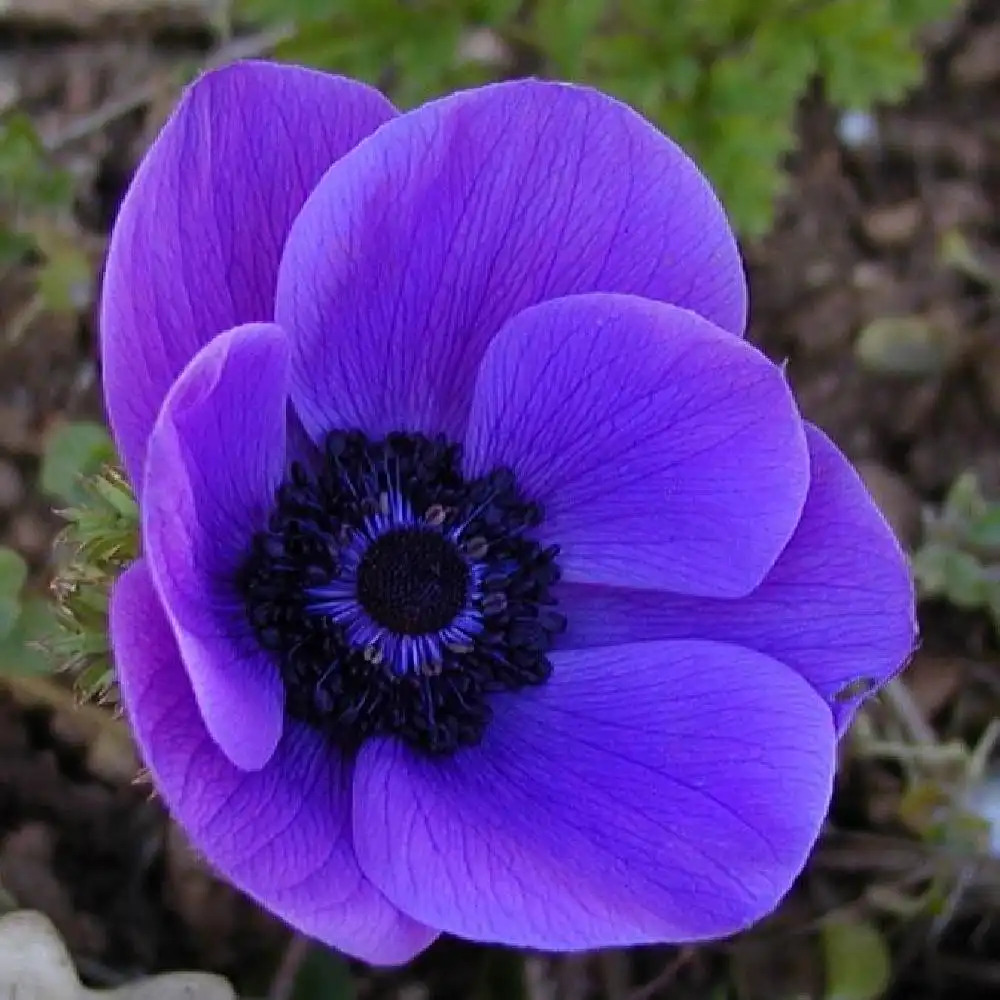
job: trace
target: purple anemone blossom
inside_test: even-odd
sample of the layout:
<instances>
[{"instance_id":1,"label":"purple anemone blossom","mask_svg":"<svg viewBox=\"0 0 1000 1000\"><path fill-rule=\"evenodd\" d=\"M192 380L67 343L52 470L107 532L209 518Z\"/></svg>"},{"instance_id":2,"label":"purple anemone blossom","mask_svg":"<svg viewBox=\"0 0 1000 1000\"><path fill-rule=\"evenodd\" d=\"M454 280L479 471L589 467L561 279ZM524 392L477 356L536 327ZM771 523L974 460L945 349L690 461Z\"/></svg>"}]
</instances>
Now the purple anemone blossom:
<instances>
[{"instance_id":1,"label":"purple anemone blossom","mask_svg":"<svg viewBox=\"0 0 1000 1000\"><path fill-rule=\"evenodd\" d=\"M139 168L112 236L102 311L105 393L113 431L142 509L142 556L115 586L110 623L123 698L142 754L170 812L221 874L301 931L375 964L405 962L441 933L552 951L710 938L732 933L771 911L802 868L828 810L838 738L861 699L899 670L914 642L913 595L903 555L852 468L825 436L802 420L781 369L744 341L746 286L734 237L706 180L680 149L627 107L591 89L529 80L460 92L402 115L365 85L299 68L249 62L207 74L191 87Z\"/></svg>"}]
</instances>

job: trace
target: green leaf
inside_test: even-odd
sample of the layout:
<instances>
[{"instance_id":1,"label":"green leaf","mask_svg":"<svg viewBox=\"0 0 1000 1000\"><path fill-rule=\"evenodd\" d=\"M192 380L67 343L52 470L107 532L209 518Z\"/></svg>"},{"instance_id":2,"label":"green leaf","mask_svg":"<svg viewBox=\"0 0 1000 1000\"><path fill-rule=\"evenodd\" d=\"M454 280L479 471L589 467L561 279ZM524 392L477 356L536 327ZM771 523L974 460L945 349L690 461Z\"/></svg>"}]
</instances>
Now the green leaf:
<instances>
[{"instance_id":1,"label":"green leaf","mask_svg":"<svg viewBox=\"0 0 1000 1000\"><path fill-rule=\"evenodd\" d=\"M855 355L864 367L875 373L909 377L923 377L938 374L945 370L958 353L960 345L956 335L920 316L900 316L877 319L862 329L855 345Z\"/></svg>"},{"instance_id":2,"label":"green leaf","mask_svg":"<svg viewBox=\"0 0 1000 1000\"><path fill-rule=\"evenodd\" d=\"M55 312L73 312L85 307L89 299L93 273L91 261L83 249L72 240L61 234L51 232L37 239L39 247L46 260L39 270L37 276L38 289L46 309Z\"/></svg>"},{"instance_id":3,"label":"green leaf","mask_svg":"<svg viewBox=\"0 0 1000 1000\"><path fill-rule=\"evenodd\" d=\"M68 503L77 503L82 497L81 479L100 470L102 466L115 460L115 451L107 431L103 425L86 421L60 424L50 435L45 447L40 474L40 484L44 492Z\"/></svg>"},{"instance_id":4,"label":"green leaf","mask_svg":"<svg viewBox=\"0 0 1000 1000\"><path fill-rule=\"evenodd\" d=\"M85 698L116 699L115 676L110 662L108 646L108 598L111 587L122 571L138 554L138 509L133 492L121 473L107 466L97 475L86 477L79 482L82 498L78 504L59 512L67 524L60 538L61 567L52 584L55 599L57 630L46 646L53 663L73 675L78 692Z\"/></svg>"},{"instance_id":5,"label":"green leaf","mask_svg":"<svg viewBox=\"0 0 1000 1000\"><path fill-rule=\"evenodd\" d=\"M795 144L795 110L815 75L823 76L833 102L863 111L900 94L919 79L922 63L915 41L916 30L955 7L958 0L607 0L373 0L237 0L242 12L267 22L296 25L295 37L279 49L282 57L352 75L386 88L399 106L406 107L450 90L508 74L510 67L455 58L461 40L470 30L488 26L515 56L523 70L544 77L561 77L598 87L637 107L692 152L718 190L737 229L745 236L762 235L773 223L776 202L785 185L784 160Z\"/></svg>"},{"instance_id":6,"label":"green leaf","mask_svg":"<svg viewBox=\"0 0 1000 1000\"><path fill-rule=\"evenodd\" d=\"M479 17L483 24L495 27L503 27L517 17L522 5L521 0L484 0L480 3Z\"/></svg>"},{"instance_id":7,"label":"green leaf","mask_svg":"<svg viewBox=\"0 0 1000 1000\"><path fill-rule=\"evenodd\" d=\"M914 32L930 24L943 19L954 13L957 5L956 0L888 0L889 11L895 24Z\"/></svg>"},{"instance_id":8,"label":"green leaf","mask_svg":"<svg viewBox=\"0 0 1000 1000\"><path fill-rule=\"evenodd\" d=\"M815 42L820 68L831 100L839 106L869 108L877 101L900 98L907 88L919 81L923 63L915 46L911 28L894 17L891 6L884 0L829 0L822 4L817 4L807 17Z\"/></svg>"},{"instance_id":9,"label":"green leaf","mask_svg":"<svg viewBox=\"0 0 1000 1000\"><path fill-rule=\"evenodd\" d=\"M946 495L940 520L947 528L960 534L964 532L969 522L985 516L989 509L989 504L983 494L978 477L973 472L967 472L957 477Z\"/></svg>"},{"instance_id":10,"label":"green leaf","mask_svg":"<svg viewBox=\"0 0 1000 1000\"><path fill-rule=\"evenodd\" d=\"M555 74L568 79L579 77L583 71L583 58L587 41L601 26L607 15L607 0L576 0L571 5L562 0L539 0L534 7L534 28L537 37L544 40L546 54Z\"/></svg>"},{"instance_id":11,"label":"green leaf","mask_svg":"<svg viewBox=\"0 0 1000 1000\"><path fill-rule=\"evenodd\" d=\"M6 228L0 225L0 266L8 266L20 263L28 253L35 249L36 245L31 236L19 229Z\"/></svg>"},{"instance_id":12,"label":"green leaf","mask_svg":"<svg viewBox=\"0 0 1000 1000\"><path fill-rule=\"evenodd\" d=\"M21 593L28 574L28 568L23 558L15 550L5 547L0 547L0 639L10 634L21 614Z\"/></svg>"},{"instance_id":13,"label":"green leaf","mask_svg":"<svg viewBox=\"0 0 1000 1000\"><path fill-rule=\"evenodd\" d=\"M264 22L307 21L331 16L339 6L340 9L345 5L341 3L332 3L328 0L243 0L238 5L239 12L250 18Z\"/></svg>"},{"instance_id":14,"label":"green leaf","mask_svg":"<svg viewBox=\"0 0 1000 1000\"><path fill-rule=\"evenodd\" d=\"M101 700L113 691L116 681L115 675L106 662L102 660L94 660L80 669L75 679L74 687L81 699L85 701Z\"/></svg>"},{"instance_id":15,"label":"green leaf","mask_svg":"<svg viewBox=\"0 0 1000 1000\"><path fill-rule=\"evenodd\" d=\"M891 973L891 964L887 945L881 933L872 923L859 919L854 920L840 919L827 921L822 927L822 941L825 959L826 983L825 1000L877 1000L887 991Z\"/></svg>"},{"instance_id":16,"label":"green leaf","mask_svg":"<svg viewBox=\"0 0 1000 1000\"><path fill-rule=\"evenodd\" d=\"M949 545L937 543L928 543L915 553L912 561L913 571L925 595L932 597L944 597L956 606L968 609L976 609L986 607L989 601L990 581L984 566L975 556Z\"/></svg>"},{"instance_id":17,"label":"green leaf","mask_svg":"<svg viewBox=\"0 0 1000 1000\"><path fill-rule=\"evenodd\" d=\"M996 550L996 554L1000 555L1000 504L989 504L984 513L965 527L965 540L967 544L977 549L986 550Z\"/></svg>"},{"instance_id":18,"label":"green leaf","mask_svg":"<svg viewBox=\"0 0 1000 1000\"><path fill-rule=\"evenodd\" d=\"M102 501L119 517L133 523L138 523L139 509L133 494L124 481L120 477L112 480L102 477L95 477L92 481L92 487L97 497Z\"/></svg>"},{"instance_id":19,"label":"green leaf","mask_svg":"<svg viewBox=\"0 0 1000 1000\"><path fill-rule=\"evenodd\" d=\"M73 193L73 178L64 171L57 169L49 163L41 142L30 119L24 114L13 114L0 121L0 201L24 211L66 208L71 204Z\"/></svg>"},{"instance_id":20,"label":"green leaf","mask_svg":"<svg viewBox=\"0 0 1000 1000\"><path fill-rule=\"evenodd\" d=\"M9 675L34 675L51 673L53 664L42 645L50 640L56 629L52 608L48 601L41 598L29 598L24 603L20 614L13 628L0 641L0 672Z\"/></svg>"},{"instance_id":21,"label":"green leaf","mask_svg":"<svg viewBox=\"0 0 1000 1000\"><path fill-rule=\"evenodd\" d=\"M317 945L312 945L300 967L296 976L290 1000L355 1000L356 992L352 976L346 960L335 952Z\"/></svg>"},{"instance_id":22,"label":"green leaf","mask_svg":"<svg viewBox=\"0 0 1000 1000\"><path fill-rule=\"evenodd\" d=\"M975 250L966 236L957 228L952 228L941 235L939 246L939 257L942 264L955 270L971 281L995 291L1000 291L1000 270L995 261L991 262L986 260Z\"/></svg>"}]
</instances>

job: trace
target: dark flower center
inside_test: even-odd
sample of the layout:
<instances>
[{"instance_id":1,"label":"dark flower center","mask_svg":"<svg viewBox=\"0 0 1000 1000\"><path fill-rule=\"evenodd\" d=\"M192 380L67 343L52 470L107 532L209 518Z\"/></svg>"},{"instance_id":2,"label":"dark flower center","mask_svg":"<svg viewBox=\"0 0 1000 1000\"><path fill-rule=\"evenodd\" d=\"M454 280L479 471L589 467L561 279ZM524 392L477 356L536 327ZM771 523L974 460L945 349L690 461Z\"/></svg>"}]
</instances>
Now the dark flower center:
<instances>
[{"instance_id":1,"label":"dark flower center","mask_svg":"<svg viewBox=\"0 0 1000 1000\"><path fill-rule=\"evenodd\" d=\"M380 536L370 544L361 560L357 575L358 601L376 622L397 633L412 635L435 632L451 623L466 604L470 572L468 563L454 544L437 531L420 528L400 528Z\"/></svg>"},{"instance_id":2,"label":"dark flower center","mask_svg":"<svg viewBox=\"0 0 1000 1000\"><path fill-rule=\"evenodd\" d=\"M552 671L547 654L566 621L555 610L552 589L559 577L555 546L544 547L531 536L543 516L539 506L521 496L511 472L504 468L467 481L462 474L459 449L441 438L399 433L374 442L358 432L335 432L327 439L322 467L313 473L296 463L279 489L267 529L255 537L238 579L250 623L261 645L272 652L285 686L287 710L351 751L372 735L395 735L427 753L448 753L479 742L491 717L490 697L545 682Z\"/></svg>"}]
</instances>

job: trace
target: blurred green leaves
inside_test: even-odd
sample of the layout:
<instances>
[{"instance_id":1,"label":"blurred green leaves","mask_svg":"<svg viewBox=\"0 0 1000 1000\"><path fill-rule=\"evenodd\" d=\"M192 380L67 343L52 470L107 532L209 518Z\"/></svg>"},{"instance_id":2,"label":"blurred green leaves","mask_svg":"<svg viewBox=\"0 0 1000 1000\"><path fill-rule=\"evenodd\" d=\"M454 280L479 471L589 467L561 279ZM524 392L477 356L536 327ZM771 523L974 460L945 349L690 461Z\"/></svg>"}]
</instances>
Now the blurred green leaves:
<instances>
[{"instance_id":1,"label":"blurred green leaves","mask_svg":"<svg viewBox=\"0 0 1000 1000\"><path fill-rule=\"evenodd\" d=\"M311 944L303 960L296 973L289 1000L355 1000L356 992L354 981L348 964L345 958L334 951L317 944Z\"/></svg>"},{"instance_id":2,"label":"blurred green leaves","mask_svg":"<svg viewBox=\"0 0 1000 1000\"><path fill-rule=\"evenodd\" d=\"M57 623L52 604L43 595L30 591L28 566L20 555L12 549L0 547L0 671L9 674L37 674L51 672L54 663L45 649L56 639ZM48 437L42 457L39 483L44 492L59 502L71 503L80 497L83 477L97 469L114 454L107 432L101 425L83 422L58 424Z\"/></svg>"},{"instance_id":3,"label":"blurred green leaves","mask_svg":"<svg viewBox=\"0 0 1000 1000\"><path fill-rule=\"evenodd\" d=\"M52 633L54 625L50 604L42 598L25 592L29 574L27 563L15 550L0 546L0 671L9 674L33 674L46 672L51 666L38 644Z\"/></svg>"},{"instance_id":4,"label":"blurred green leaves","mask_svg":"<svg viewBox=\"0 0 1000 1000\"><path fill-rule=\"evenodd\" d=\"M0 640L8 636L14 627L21 613L21 592L28 575L28 568L22 557L15 551L6 547L0 547Z\"/></svg>"},{"instance_id":5,"label":"blurred green leaves","mask_svg":"<svg viewBox=\"0 0 1000 1000\"><path fill-rule=\"evenodd\" d=\"M124 478L110 467L79 482L80 498L76 504L60 512L67 524L59 543L65 555L53 585L59 630L49 643L50 652L58 665L73 675L78 692L85 698L115 699L115 686L108 642L108 608L111 587L122 571L138 556L139 513L132 490Z\"/></svg>"},{"instance_id":6,"label":"blurred green leaves","mask_svg":"<svg viewBox=\"0 0 1000 1000\"><path fill-rule=\"evenodd\" d=\"M94 268L81 242L72 217L74 178L52 162L30 119L20 112L0 117L0 271L17 263L30 267L36 279L35 294L18 315L8 322L7 337L15 340L36 316L43 312L71 312L88 305Z\"/></svg>"},{"instance_id":7,"label":"blurred green leaves","mask_svg":"<svg viewBox=\"0 0 1000 1000\"><path fill-rule=\"evenodd\" d=\"M713 179L739 230L749 237L769 229L784 182L782 160L795 144L794 116L800 99L818 74L834 104L854 111L899 98L919 81L922 69L914 38L921 27L953 10L956 0L635 0L242 0L241 14L263 24L293 22L297 32L277 55L367 80L387 90L400 106L408 107L458 87L510 76L539 75L595 85L633 104L685 146Z\"/></svg>"},{"instance_id":8,"label":"blurred green leaves","mask_svg":"<svg viewBox=\"0 0 1000 1000\"><path fill-rule=\"evenodd\" d=\"M827 984L824 1000L878 1000L888 989L891 973L891 963L887 943L877 928L866 920L841 918L826 921L822 927L821 939L824 952Z\"/></svg>"},{"instance_id":9,"label":"blurred green leaves","mask_svg":"<svg viewBox=\"0 0 1000 1000\"><path fill-rule=\"evenodd\" d=\"M66 510L60 511L67 524L56 553L63 558L53 587L56 604L25 587L30 583L27 564L15 551L0 547L0 670L9 674L45 674L60 665L72 671L83 695L105 695L112 687L107 648L107 596L112 581L124 564L134 558L137 544L137 509L128 486L106 467L116 459L107 430L100 424L83 421L57 424L46 439L39 476L41 490Z\"/></svg>"},{"instance_id":10,"label":"blurred green leaves","mask_svg":"<svg viewBox=\"0 0 1000 1000\"><path fill-rule=\"evenodd\" d=\"M68 504L78 503L86 496L83 479L98 472L106 465L114 462L116 455L107 431L103 425L93 422L81 421L61 424L56 427L47 440L40 471L40 486L46 494Z\"/></svg>"},{"instance_id":11,"label":"blurred green leaves","mask_svg":"<svg viewBox=\"0 0 1000 1000\"><path fill-rule=\"evenodd\" d=\"M967 474L956 480L939 510L927 514L923 543L913 556L913 569L923 597L943 599L963 609L984 611L990 615L996 629L1000 633L1000 502L986 499L975 475Z\"/></svg>"},{"instance_id":12,"label":"blurred green leaves","mask_svg":"<svg viewBox=\"0 0 1000 1000\"><path fill-rule=\"evenodd\" d=\"M52 661L45 649L45 643L53 636L56 627L51 604L40 595L23 595L17 609L17 617L9 631L0 638L0 672L10 675L34 675L51 673L53 666Z\"/></svg>"},{"instance_id":13,"label":"blurred green leaves","mask_svg":"<svg viewBox=\"0 0 1000 1000\"><path fill-rule=\"evenodd\" d=\"M21 216L60 208L72 201L73 185L70 175L49 164L41 141L28 117L19 113L13 113L0 120L0 201L8 211L13 211Z\"/></svg>"},{"instance_id":14,"label":"blurred green leaves","mask_svg":"<svg viewBox=\"0 0 1000 1000\"><path fill-rule=\"evenodd\" d=\"M866 369L877 374L913 378L929 377L941 374L959 354L962 347L962 339L958 331L950 329L928 317L913 315L909 316L888 316L875 319L860 331L855 346L855 353L858 360Z\"/></svg>"}]
</instances>

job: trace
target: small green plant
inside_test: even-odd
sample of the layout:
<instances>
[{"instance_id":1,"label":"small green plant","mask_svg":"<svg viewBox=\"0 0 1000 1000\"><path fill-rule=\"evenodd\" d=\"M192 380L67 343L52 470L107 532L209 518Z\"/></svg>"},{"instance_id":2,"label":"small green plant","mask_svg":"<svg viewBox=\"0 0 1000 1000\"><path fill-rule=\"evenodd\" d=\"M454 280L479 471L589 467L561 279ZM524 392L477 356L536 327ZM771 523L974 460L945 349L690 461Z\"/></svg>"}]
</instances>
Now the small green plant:
<instances>
[{"instance_id":1,"label":"small green plant","mask_svg":"<svg viewBox=\"0 0 1000 1000\"><path fill-rule=\"evenodd\" d=\"M22 612L22 591L28 575L28 568L23 558L15 550L5 547L0 547L0 640L9 635L15 626Z\"/></svg>"},{"instance_id":2,"label":"small green plant","mask_svg":"<svg viewBox=\"0 0 1000 1000\"><path fill-rule=\"evenodd\" d=\"M943 599L960 608L987 612L1000 633L1000 502L986 499L976 477L969 473L957 478L939 510L926 514L924 540L913 556L913 569L923 597Z\"/></svg>"},{"instance_id":3,"label":"small green plant","mask_svg":"<svg viewBox=\"0 0 1000 1000\"><path fill-rule=\"evenodd\" d=\"M137 552L138 513L131 491L120 475L108 470L116 455L107 431L100 424L82 421L58 424L47 438L39 477L41 490L64 508L59 512L67 523L56 549L58 569L52 588L56 601L46 599L31 582L27 565L17 552L0 546L0 671L9 674L36 674L64 668L73 674L79 691L85 697L110 695L113 687L108 655L107 632L108 595L112 581Z\"/></svg>"},{"instance_id":4,"label":"small green plant","mask_svg":"<svg viewBox=\"0 0 1000 1000\"><path fill-rule=\"evenodd\" d=\"M826 920L821 926L820 940L822 944L827 983L824 1000L877 1000L885 994L891 979L891 960L887 941L875 924L855 915L839 915Z\"/></svg>"},{"instance_id":5,"label":"small green plant","mask_svg":"<svg viewBox=\"0 0 1000 1000\"><path fill-rule=\"evenodd\" d=\"M45 494L65 504L76 504L87 497L87 479L115 461L117 456L107 430L103 424L90 421L72 421L56 425L46 440L39 476L39 485Z\"/></svg>"},{"instance_id":6,"label":"small green plant","mask_svg":"<svg viewBox=\"0 0 1000 1000\"><path fill-rule=\"evenodd\" d=\"M279 56L365 79L386 89L405 108L453 88L502 77L534 74L596 85L633 104L667 130L692 153L714 181L742 234L750 236L766 232L773 220L775 202L783 187L782 159L793 147L796 106L814 78L820 77L833 104L854 111L899 98L919 80L922 69L914 37L921 27L953 10L956 0L526 0L242 0L242 13L262 23L292 22L296 34L279 49Z\"/></svg>"},{"instance_id":7,"label":"small green plant","mask_svg":"<svg viewBox=\"0 0 1000 1000\"><path fill-rule=\"evenodd\" d=\"M8 339L17 339L41 312L72 312L89 303L93 266L82 245L72 214L74 184L72 176L52 162L30 119L20 112L0 117L0 272L15 265L31 268L35 279L35 294L9 322L5 334Z\"/></svg>"},{"instance_id":8,"label":"small green plant","mask_svg":"<svg viewBox=\"0 0 1000 1000\"><path fill-rule=\"evenodd\" d=\"M117 457L106 429L100 424L85 421L62 424L49 437L40 472L41 489L66 506L59 511L66 524L56 547L58 567L52 587L55 600L55 628L45 644L54 665L71 673L81 697L114 700L115 693L107 639L109 591L114 580L138 553L138 509L130 486L114 468Z\"/></svg>"},{"instance_id":9,"label":"small green plant","mask_svg":"<svg viewBox=\"0 0 1000 1000\"><path fill-rule=\"evenodd\" d=\"M0 546L0 672L9 675L30 675L47 672L51 666L39 645L54 629L51 607L44 598L28 590L29 568L23 558L12 549Z\"/></svg>"},{"instance_id":10,"label":"small green plant","mask_svg":"<svg viewBox=\"0 0 1000 1000\"><path fill-rule=\"evenodd\" d=\"M116 694L107 638L109 595L113 582L138 555L138 508L130 487L123 477L110 467L80 482L81 494L79 504L60 512L67 523L59 543L66 556L53 584L58 630L47 645L57 665L72 675L81 697L114 701Z\"/></svg>"},{"instance_id":11,"label":"small green plant","mask_svg":"<svg viewBox=\"0 0 1000 1000\"><path fill-rule=\"evenodd\" d=\"M69 174L56 168L49 162L42 143L29 118L18 112L0 118L0 265L16 262L37 248L31 230L41 219L57 214L71 204L74 185Z\"/></svg>"},{"instance_id":12,"label":"small green plant","mask_svg":"<svg viewBox=\"0 0 1000 1000\"><path fill-rule=\"evenodd\" d=\"M64 669L71 674L80 697L114 701L116 695L108 648L108 599L112 583L138 553L138 509L129 485L114 469L117 455L105 426L91 421L70 421L54 425L45 443L39 477L40 490L56 504L66 525L55 547L56 574L48 596L19 553L0 545L0 672L9 675L42 674Z\"/></svg>"}]
</instances>

